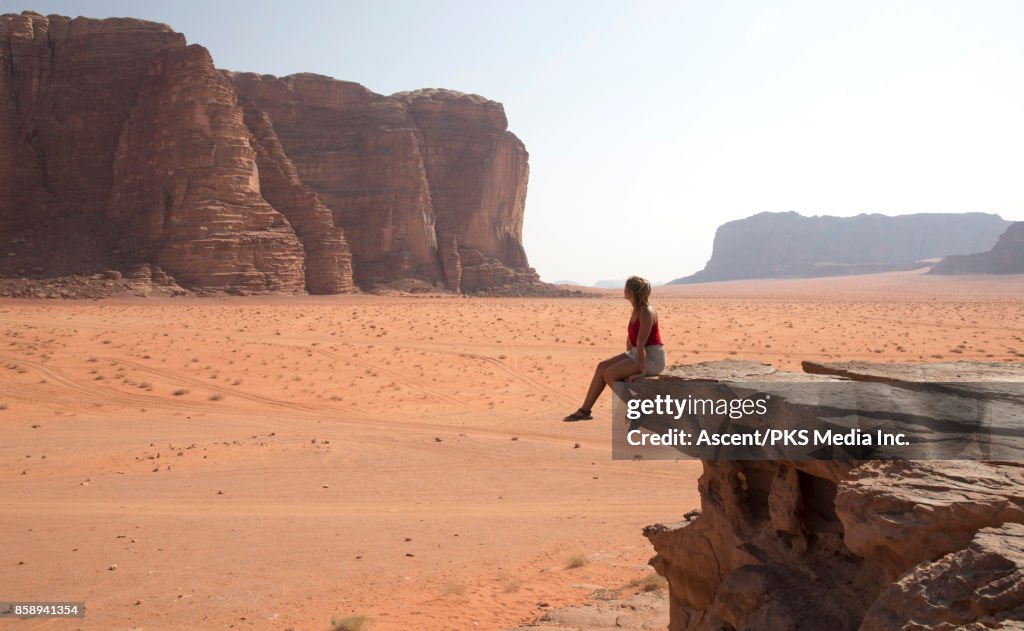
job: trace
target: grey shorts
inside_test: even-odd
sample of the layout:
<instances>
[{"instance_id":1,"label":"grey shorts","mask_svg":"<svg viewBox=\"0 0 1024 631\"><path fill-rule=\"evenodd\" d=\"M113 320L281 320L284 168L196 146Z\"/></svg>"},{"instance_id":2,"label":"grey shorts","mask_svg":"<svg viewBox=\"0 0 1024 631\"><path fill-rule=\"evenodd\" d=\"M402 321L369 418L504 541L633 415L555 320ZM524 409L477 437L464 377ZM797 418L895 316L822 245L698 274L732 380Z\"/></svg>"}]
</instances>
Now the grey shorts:
<instances>
[{"instance_id":1,"label":"grey shorts","mask_svg":"<svg viewBox=\"0 0 1024 631\"><path fill-rule=\"evenodd\" d=\"M660 373L665 369L667 357L663 345L649 345L645 347L646 351L646 370L645 375L655 375ZM635 362L637 362L636 348L634 347L627 352L627 356Z\"/></svg>"}]
</instances>

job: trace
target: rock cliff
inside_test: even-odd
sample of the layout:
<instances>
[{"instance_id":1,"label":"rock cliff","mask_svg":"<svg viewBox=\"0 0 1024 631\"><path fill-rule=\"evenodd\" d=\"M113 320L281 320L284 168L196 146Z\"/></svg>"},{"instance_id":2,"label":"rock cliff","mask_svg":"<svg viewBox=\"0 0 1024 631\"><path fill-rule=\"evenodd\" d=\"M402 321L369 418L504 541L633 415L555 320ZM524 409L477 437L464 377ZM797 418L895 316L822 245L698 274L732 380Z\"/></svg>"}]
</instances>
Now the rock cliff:
<instances>
[{"instance_id":1,"label":"rock cliff","mask_svg":"<svg viewBox=\"0 0 1024 631\"><path fill-rule=\"evenodd\" d=\"M423 90L382 97L356 84L310 74L277 77L247 73L227 73L245 102L270 116L286 153L293 157L299 177L325 200L351 243L355 281L366 288L404 278L443 284L455 291L478 291L511 286L538 289L544 287L528 264L521 238L528 175L527 154L521 142L509 131L502 105L481 97L445 90Z\"/></svg>"},{"instance_id":2,"label":"rock cliff","mask_svg":"<svg viewBox=\"0 0 1024 631\"><path fill-rule=\"evenodd\" d=\"M528 155L522 142L507 130L507 120L501 104L476 96L445 90L420 90L393 95L405 104L420 133L421 150L426 174L431 186L438 235L442 238L455 237L462 272L461 281L463 288L480 289L495 285L536 282L537 277L529 267L521 239L528 175Z\"/></svg>"},{"instance_id":3,"label":"rock cliff","mask_svg":"<svg viewBox=\"0 0 1024 631\"><path fill-rule=\"evenodd\" d=\"M811 277L870 273L913 269L925 266L925 260L984 251L991 247L1010 223L995 215L984 213L932 214L927 213L896 216L865 214L846 218L827 216L804 217L795 212L777 213L764 212L745 219L724 223L716 232L712 255L704 269L690 276L674 280L671 284L678 284L762 278Z\"/></svg>"},{"instance_id":4,"label":"rock cliff","mask_svg":"<svg viewBox=\"0 0 1024 631\"><path fill-rule=\"evenodd\" d=\"M950 256L944 259L931 269L930 273L947 275L964 274L1024 274L1024 222L1017 222L1010 225L990 251L974 254Z\"/></svg>"},{"instance_id":5,"label":"rock cliff","mask_svg":"<svg viewBox=\"0 0 1024 631\"><path fill-rule=\"evenodd\" d=\"M677 523L651 525L644 531L657 553L651 564L669 581L671 630L860 629L866 631L906 629L1000 628L1024 622L1024 465L1017 462L929 461L773 461L705 461L699 484L702 505ZM852 366L805 364L805 370L854 379L912 381L1024 381L1024 364L943 364L933 373L925 366L897 367L860 362ZM765 369L738 371L736 363L712 362L699 366L676 366L666 378L699 381L765 380ZM768 370L770 379L788 378L779 371ZM793 379L806 379L807 373L793 373Z\"/></svg>"},{"instance_id":6,"label":"rock cliff","mask_svg":"<svg viewBox=\"0 0 1024 631\"><path fill-rule=\"evenodd\" d=\"M154 263L183 286L208 289L296 292L305 287L303 246L285 217L270 205L261 194L256 157L231 84L217 73L206 50L196 45L169 50L155 58L121 133L113 164L113 188L105 217L121 228L120 248L129 260Z\"/></svg>"},{"instance_id":7,"label":"rock cliff","mask_svg":"<svg viewBox=\"0 0 1024 631\"><path fill-rule=\"evenodd\" d=\"M386 286L508 293L551 292L528 265L521 238L528 172L526 148L508 129L502 105L481 97L442 90L427 90L382 97L355 83L304 74L281 78L217 70L207 51L165 25L130 19L76 19L25 12L0 16L0 238L8 256L0 258L0 278L30 288L33 282L63 282L69 277L122 276L136 283L195 291L335 293Z\"/></svg>"}]
</instances>

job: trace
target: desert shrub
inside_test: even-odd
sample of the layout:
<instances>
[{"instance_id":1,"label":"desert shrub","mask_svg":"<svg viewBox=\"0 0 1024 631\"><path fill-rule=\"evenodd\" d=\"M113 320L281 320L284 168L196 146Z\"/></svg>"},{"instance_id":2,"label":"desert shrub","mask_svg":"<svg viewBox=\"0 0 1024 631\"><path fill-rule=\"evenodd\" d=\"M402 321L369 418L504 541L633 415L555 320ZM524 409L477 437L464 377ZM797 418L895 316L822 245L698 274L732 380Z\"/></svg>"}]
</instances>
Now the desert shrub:
<instances>
[{"instance_id":1,"label":"desert shrub","mask_svg":"<svg viewBox=\"0 0 1024 631\"><path fill-rule=\"evenodd\" d=\"M331 631L365 631L368 627L368 621L366 616L357 615L341 617L332 616L331 621Z\"/></svg>"},{"instance_id":2,"label":"desert shrub","mask_svg":"<svg viewBox=\"0 0 1024 631\"><path fill-rule=\"evenodd\" d=\"M566 566L567 569L574 569L582 567L586 565L588 561L585 555L579 554L573 556L568 559Z\"/></svg>"}]
</instances>

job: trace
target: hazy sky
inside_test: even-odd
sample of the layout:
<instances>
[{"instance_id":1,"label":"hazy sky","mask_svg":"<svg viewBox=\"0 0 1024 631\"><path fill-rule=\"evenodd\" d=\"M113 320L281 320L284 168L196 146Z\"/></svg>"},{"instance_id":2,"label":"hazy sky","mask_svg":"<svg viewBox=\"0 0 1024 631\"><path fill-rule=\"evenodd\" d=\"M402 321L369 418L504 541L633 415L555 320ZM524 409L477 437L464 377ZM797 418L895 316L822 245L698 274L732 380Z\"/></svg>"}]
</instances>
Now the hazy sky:
<instances>
[{"instance_id":1,"label":"hazy sky","mask_svg":"<svg viewBox=\"0 0 1024 631\"><path fill-rule=\"evenodd\" d=\"M569 279L584 282L639 274L666 281L701 268L709 256L716 226L764 210L796 210L806 214L854 215L860 212L990 211L1024 221L1024 2L1009 1L745 2L449 1L173 1L20 2L0 0L0 12L33 11L98 17L131 16L165 22L209 49L218 67L282 75L306 70L358 82L381 94L423 87L442 87L481 94L504 103L511 128L527 145L531 168L524 236L528 256L545 280Z\"/></svg>"}]
</instances>

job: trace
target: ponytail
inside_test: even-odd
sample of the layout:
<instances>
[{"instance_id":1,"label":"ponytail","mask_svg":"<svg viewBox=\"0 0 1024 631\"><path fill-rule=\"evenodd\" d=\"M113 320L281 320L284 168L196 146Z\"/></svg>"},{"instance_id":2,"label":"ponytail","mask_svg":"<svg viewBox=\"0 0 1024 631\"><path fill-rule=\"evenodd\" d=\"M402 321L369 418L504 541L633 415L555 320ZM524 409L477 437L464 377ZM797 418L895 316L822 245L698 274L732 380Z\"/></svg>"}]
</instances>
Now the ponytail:
<instances>
[{"instance_id":1,"label":"ponytail","mask_svg":"<svg viewBox=\"0 0 1024 631\"><path fill-rule=\"evenodd\" d=\"M649 300L652 289L650 282L642 277L636 276L631 276L626 282L625 287L633 293L635 306L649 307Z\"/></svg>"}]
</instances>

